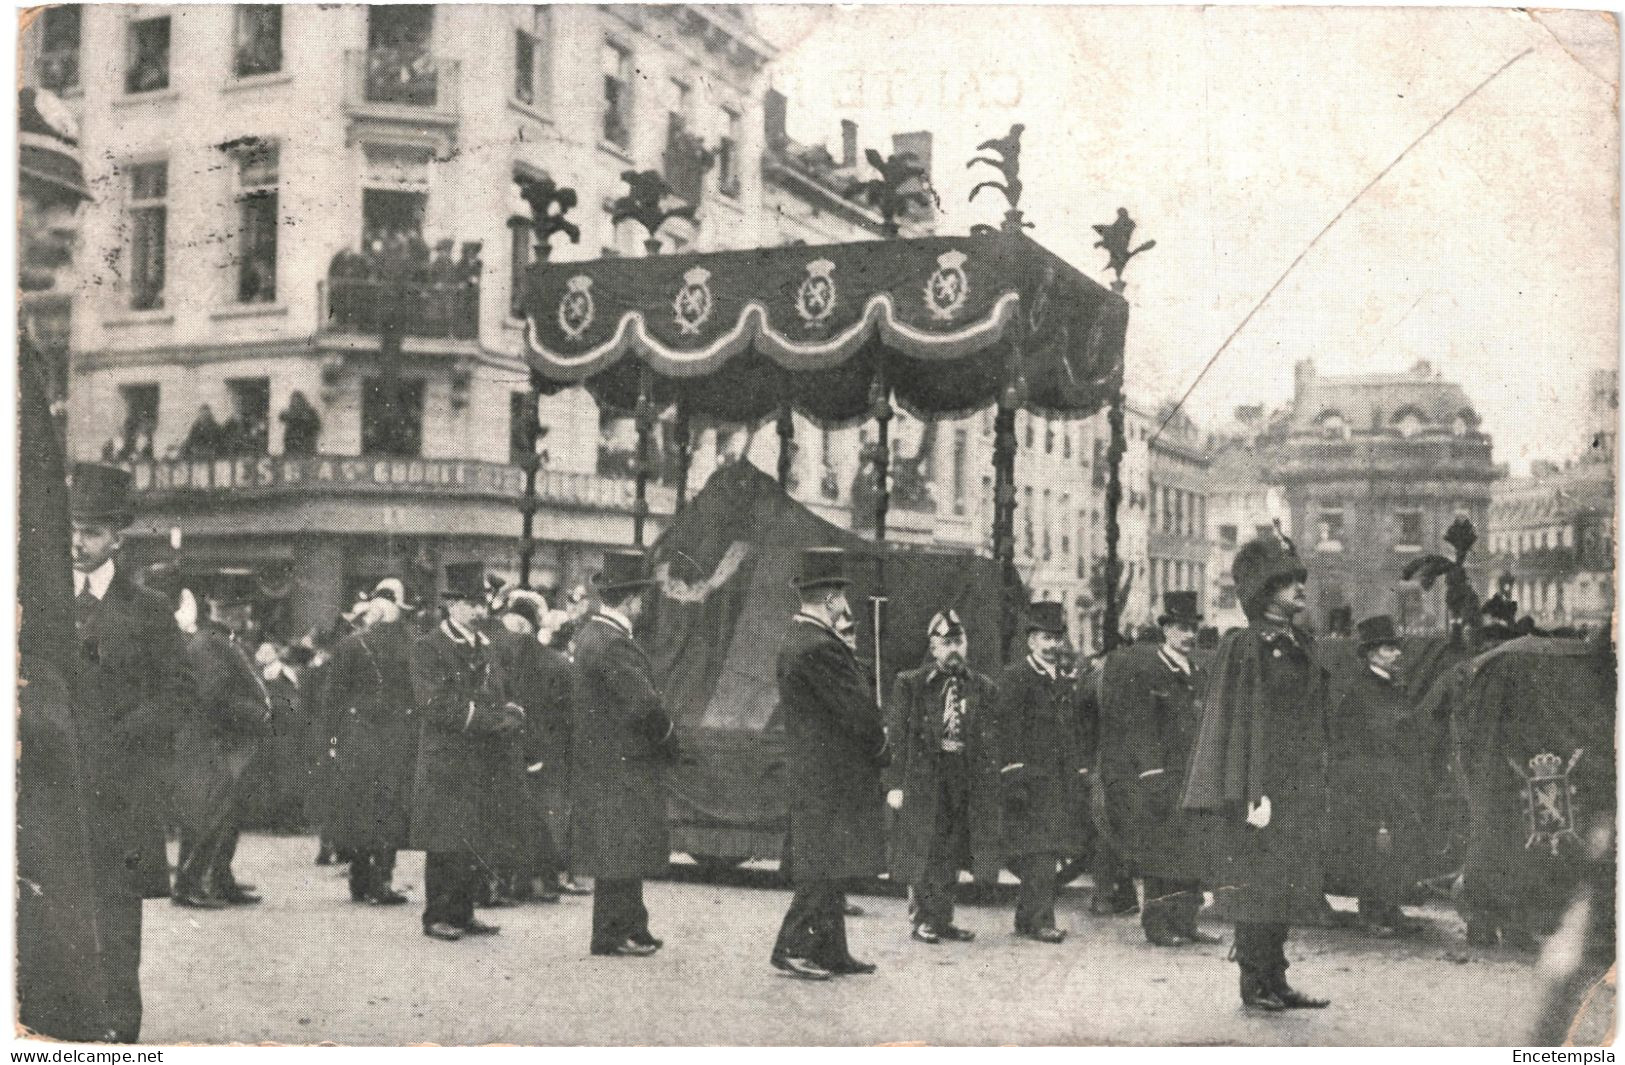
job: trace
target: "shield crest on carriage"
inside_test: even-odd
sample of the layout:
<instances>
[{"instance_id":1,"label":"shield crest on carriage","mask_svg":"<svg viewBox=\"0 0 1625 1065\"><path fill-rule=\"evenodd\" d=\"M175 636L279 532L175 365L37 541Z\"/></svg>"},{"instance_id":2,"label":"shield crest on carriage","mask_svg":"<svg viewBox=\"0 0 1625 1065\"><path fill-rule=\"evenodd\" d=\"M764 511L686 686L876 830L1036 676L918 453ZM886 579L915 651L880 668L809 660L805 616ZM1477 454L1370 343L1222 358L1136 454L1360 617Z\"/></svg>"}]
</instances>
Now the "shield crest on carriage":
<instances>
[{"instance_id":1,"label":"shield crest on carriage","mask_svg":"<svg viewBox=\"0 0 1625 1065\"><path fill-rule=\"evenodd\" d=\"M1525 822L1528 835L1525 846L1527 850L1538 845L1548 846L1555 856L1564 837L1577 842L1576 815L1578 808L1574 786L1568 777L1583 753L1583 748L1576 750L1566 763L1562 757L1552 752L1544 752L1529 759L1527 773L1512 759L1507 760L1522 781L1522 794Z\"/></svg>"}]
</instances>

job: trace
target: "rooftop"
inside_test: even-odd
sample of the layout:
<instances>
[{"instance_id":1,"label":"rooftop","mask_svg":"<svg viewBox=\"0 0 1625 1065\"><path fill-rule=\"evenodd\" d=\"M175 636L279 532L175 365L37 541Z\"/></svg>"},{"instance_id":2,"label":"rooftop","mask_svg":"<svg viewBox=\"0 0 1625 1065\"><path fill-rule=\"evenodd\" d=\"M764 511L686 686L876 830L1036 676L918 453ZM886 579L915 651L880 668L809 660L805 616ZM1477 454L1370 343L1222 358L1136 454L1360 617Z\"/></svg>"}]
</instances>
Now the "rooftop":
<instances>
[{"instance_id":1,"label":"rooftop","mask_svg":"<svg viewBox=\"0 0 1625 1065\"><path fill-rule=\"evenodd\" d=\"M1461 384L1445 379L1426 360L1401 373L1321 376L1310 359L1298 363L1295 376L1295 396L1287 430L1292 434L1329 434L1339 423L1351 435L1426 432L1477 432L1479 417Z\"/></svg>"}]
</instances>

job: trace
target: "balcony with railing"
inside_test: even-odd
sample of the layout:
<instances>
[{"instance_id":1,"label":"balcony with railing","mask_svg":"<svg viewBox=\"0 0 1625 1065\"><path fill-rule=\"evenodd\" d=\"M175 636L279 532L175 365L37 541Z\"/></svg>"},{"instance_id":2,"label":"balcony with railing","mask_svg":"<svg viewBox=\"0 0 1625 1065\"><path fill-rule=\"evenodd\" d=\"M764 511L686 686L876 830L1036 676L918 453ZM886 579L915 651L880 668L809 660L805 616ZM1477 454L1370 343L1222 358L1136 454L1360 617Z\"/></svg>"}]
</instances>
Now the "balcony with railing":
<instances>
[{"instance_id":1,"label":"balcony with railing","mask_svg":"<svg viewBox=\"0 0 1625 1065\"><path fill-rule=\"evenodd\" d=\"M357 117L448 124L457 118L458 65L456 61L438 56L423 47L377 47L368 49L347 51L345 55L345 108Z\"/></svg>"},{"instance_id":2,"label":"balcony with railing","mask_svg":"<svg viewBox=\"0 0 1625 1065\"><path fill-rule=\"evenodd\" d=\"M325 332L381 337L387 330L397 336L447 340L473 341L479 337L480 279L477 263L389 258L346 251L335 256L320 290L322 327Z\"/></svg>"}]
</instances>

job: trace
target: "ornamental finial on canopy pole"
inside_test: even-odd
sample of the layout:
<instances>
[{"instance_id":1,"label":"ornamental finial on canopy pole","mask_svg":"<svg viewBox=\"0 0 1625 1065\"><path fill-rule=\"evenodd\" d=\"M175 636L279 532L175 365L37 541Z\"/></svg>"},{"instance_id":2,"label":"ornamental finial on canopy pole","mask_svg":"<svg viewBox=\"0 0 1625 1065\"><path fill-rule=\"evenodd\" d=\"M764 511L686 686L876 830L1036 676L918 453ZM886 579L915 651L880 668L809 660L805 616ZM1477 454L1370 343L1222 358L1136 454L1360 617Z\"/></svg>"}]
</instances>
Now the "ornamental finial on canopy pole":
<instances>
[{"instance_id":1,"label":"ornamental finial on canopy pole","mask_svg":"<svg viewBox=\"0 0 1625 1065\"><path fill-rule=\"evenodd\" d=\"M667 222L674 218L682 218L694 223L696 216L696 207L686 204L667 209L662 206L663 201L674 192L660 172L653 170L639 171L625 170L620 177L628 186L629 192L615 201L612 212L612 224L628 220L636 222L646 230L645 248L651 254L657 254L662 248L657 234Z\"/></svg>"},{"instance_id":2,"label":"ornamental finial on canopy pole","mask_svg":"<svg viewBox=\"0 0 1625 1065\"><path fill-rule=\"evenodd\" d=\"M976 150L997 152L998 159L978 155L967 162L967 170L979 163L996 168L1004 178L1003 183L992 180L980 182L972 188L968 198L972 202L983 189L993 189L1005 197L1009 207L1004 217L1003 232L1015 232L1032 227L1031 223L1024 222L1020 204L1023 188L1019 175L1020 168L1021 138L1025 128L1023 124L1013 124L1007 135L982 142ZM972 229L973 234L992 231L992 227L978 225Z\"/></svg>"},{"instance_id":3,"label":"ornamental finial on canopy pole","mask_svg":"<svg viewBox=\"0 0 1625 1065\"><path fill-rule=\"evenodd\" d=\"M1107 251L1109 259L1107 268L1115 273L1115 279L1112 285L1113 291L1121 294L1125 287L1122 278L1123 271L1132 258L1143 252L1155 248L1155 240L1148 241L1136 248L1130 249L1134 231L1137 225L1129 215L1126 208L1119 207L1114 221L1109 224L1092 226L1100 238L1093 246Z\"/></svg>"},{"instance_id":4,"label":"ornamental finial on canopy pole","mask_svg":"<svg viewBox=\"0 0 1625 1065\"><path fill-rule=\"evenodd\" d=\"M537 250L541 260L549 259L552 235L563 233L572 243L580 243L580 229L565 217L578 203L578 194L573 188L559 186L549 177L533 177L521 175L515 178L521 197L530 208L532 229L537 242Z\"/></svg>"},{"instance_id":5,"label":"ornamental finial on canopy pole","mask_svg":"<svg viewBox=\"0 0 1625 1065\"><path fill-rule=\"evenodd\" d=\"M928 170L913 152L898 152L885 159L875 149L868 149L864 155L870 166L880 174L878 178L850 183L844 193L848 198L866 202L881 215L883 231L887 237L897 237L900 230L899 220L912 207L924 208L931 204L940 209L940 200L931 182Z\"/></svg>"}]
</instances>

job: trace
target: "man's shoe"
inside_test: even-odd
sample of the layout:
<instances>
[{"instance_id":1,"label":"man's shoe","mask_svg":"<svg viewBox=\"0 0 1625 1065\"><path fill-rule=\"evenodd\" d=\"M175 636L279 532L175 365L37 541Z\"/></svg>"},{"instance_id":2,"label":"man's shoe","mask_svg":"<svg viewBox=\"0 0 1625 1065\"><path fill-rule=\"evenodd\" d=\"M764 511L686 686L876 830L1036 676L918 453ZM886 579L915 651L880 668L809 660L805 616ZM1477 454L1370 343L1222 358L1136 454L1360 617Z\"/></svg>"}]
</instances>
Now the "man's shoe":
<instances>
[{"instance_id":1,"label":"man's shoe","mask_svg":"<svg viewBox=\"0 0 1625 1065\"><path fill-rule=\"evenodd\" d=\"M559 890L566 895L592 895L592 889L578 884L572 879L566 879L560 883Z\"/></svg>"},{"instance_id":2,"label":"man's shoe","mask_svg":"<svg viewBox=\"0 0 1625 1065\"><path fill-rule=\"evenodd\" d=\"M975 932L960 928L951 923L935 930L941 940L960 942L968 942L975 939Z\"/></svg>"},{"instance_id":3,"label":"man's shoe","mask_svg":"<svg viewBox=\"0 0 1625 1065\"><path fill-rule=\"evenodd\" d=\"M1330 1000L1317 998L1295 990L1288 985L1283 977L1278 977L1271 988L1275 997L1286 1009L1321 1009L1330 1005Z\"/></svg>"},{"instance_id":4,"label":"man's shoe","mask_svg":"<svg viewBox=\"0 0 1625 1065\"><path fill-rule=\"evenodd\" d=\"M657 948L650 945L638 944L629 939L621 942L604 946L592 946L591 951L592 955L605 956L621 956L646 957L654 954Z\"/></svg>"},{"instance_id":5,"label":"man's shoe","mask_svg":"<svg viewBox=\"0 0 1625 1065\"><path fill-rule=\"evenodd\" d=\"M225 909L229 904L223 900L191 892L176 891L172 896L172 903L177 906L201 909Z\"/></svg>"},{"instance_id":6,"label":"man's shoe","mask_svg":"<svg viewBox=\"0 0 1625 1065\"><path fill-rule=\"evenodd\" d=\"M630 941L641 946L647 946L657 950L661 949L665 941L645 931L636 933L629 937Z\"/></svg>"},{"instance_id":7,"label":"man's shoe","mask_svg":"<svg viewBox=\"0 0 1625 1065\"><path fill-rule=\"evenodd\" d=\"M499 926L482 922L476 919L471 919L463 928L463 932L468 935L479 936L497 935L501 931Z\"/></svg>"},{"instance_id":8,"label":"man's shoe","mask_svg":"<svg viewBox=\"0 0 1625 1065\"><path fill-rule=\"evenodd\" d=\"M918 924L913 926L911 935L913 939L925 943L935 945L940 943L941 938L935 930L923 924Z\"/></svg>"},{"instance_id":9,"label":"man's shoe","mask_svg":"<svg viewBox=\"0 0 1625 1065\"><path fill-rule=\"evenodd\" d=\"M1058 928L1048 927L1018 932L1023 937L1036 941L1051 944L1060 944L1066 937L1066 933Z\"/></svg>"},{"instance_id":10,"label":"man's shoe","mask_svg":"<svg viewBox=\"0 0 1625 1065\"><path fill-rule=\"evenodd\" d=\"M864 962L849 957L839 961L828 967L828 971L836 975L867 975L875 973L877 969L876 964Z\"/></svg>"},{"instance_id":11,"label":"man's shoe","mask_svg":"<svg viewBox=\"0 0 1625 1065\"><path fill-rule=\"evenodd\" d=\"M452 942L459 941L463 936L463 931L455 926L442 922L437 922L424 925L423 930L425 936L442 941Z\"/></svg>"},{"instance_id":12,"label":"man's shoe","mask_svg":"<svg viewBox=\"0 0 1625 1065\"><path fill-rule=\"evenodd\" d=\"M229 905L254 905L263 901L262 896L246 890L239 886L218 891L214 897Z\"/></svg>"},{"instance_id":13,"label":"man's shoe","mask_svg":"<svg viewBox=\"0 0 1625 1065\"><path fill-rule=\"evenodd\" d=\"M849 902L845 904L843 912L845 916L854 917L863 916L865 911L862 907L854 903Z\"/></svg>"},{"instance_id":14,"label":"man's shoe","mask_svg":"<svg viewBox=\"0 0 1625 1065\"><path fill-rule=\"evenodd\" d=\"M1240 992L1242 1004L1246 1007L1272 1013L1281 1012L1288 1008L1270 987L1267 982L1244 970L1240 978Z\"/></svg>"},{"instance_id":15,"label":"man's shoe","mask_svg":"<svg viewBox=\"0 0 1625 1065\"><path fill-rule=\"evenodd\" d=\"M1195 924L1187 927L1179 929L1177 934L1194 944L1211 945L1218 945L1224 943L1223 937L1201 931Z\"/></svg>"},{"instance_id":16,"label":"man's shoe","mask_svg":"<svg viewBox=\"0 0 1625 1065\"><path fill-rule=\"evenodd\" d=\"M828 970L817 964L806 959L774 955L771 959L771 963L774 968L794 978L812 981L827 981L834 975Z\"/></svg>"},{"instance_id":17,"label":"man's shoe","mask_svg":"<svg viewBox=\"0 0 1625 1065\"><path fill-rule=\"evenodd\" d=\"M539 891L532 896L532 901L541 904L556 904L561 902L562 896L560 892L555 891Z\"/></svg>"},{"instance_id":18,"label":"man's shoe","mask_svg":"<svg viewBox=\"0 0 1625 1065\"><path fill-rule=\"evenodd\" d=\"M1162 947L1178 947L1184 945L1184 939L1179 935L1160 925L1144 926L1145 935L1148 942L1155 946Z\"/></svg>"},{"instance_id":19,"label":"man's shoe","mask_svg":"<svg viewBox=\"0 0 1625 1065\"><path fill-rule=\"evenodd\" d=\"M408 901L408 897L401 893L388 889L368 894L365 898L366 904L374 906L390 906L403 904Z\"/></svg>"}]
</instances>

